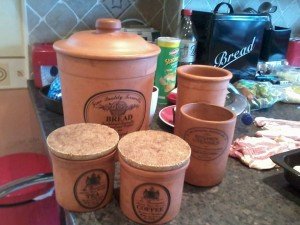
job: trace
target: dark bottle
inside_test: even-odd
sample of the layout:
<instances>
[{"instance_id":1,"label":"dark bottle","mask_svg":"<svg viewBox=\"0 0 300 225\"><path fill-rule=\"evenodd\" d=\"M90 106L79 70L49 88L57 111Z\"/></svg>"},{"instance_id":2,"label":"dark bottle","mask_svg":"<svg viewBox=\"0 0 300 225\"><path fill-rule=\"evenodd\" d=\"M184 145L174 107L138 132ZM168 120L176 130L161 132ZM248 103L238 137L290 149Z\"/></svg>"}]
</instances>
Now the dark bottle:
<instances>
[{"instance_id":1,"label":"dark bottle","mask_svg":"<svg viewBox=\"0 0 300 225\"><path fill-rule=\"evenodd\" d=\"M179 28L178 28L176 36L181 39L180 45L179 56L178 66L190 64L194 64L196 57L196 47L197 43L194 31L193 30L193 25L191 20L192 10L187 9L183 9L181 12L181 16L182 15Z\"/></svg>"}]
</instances>

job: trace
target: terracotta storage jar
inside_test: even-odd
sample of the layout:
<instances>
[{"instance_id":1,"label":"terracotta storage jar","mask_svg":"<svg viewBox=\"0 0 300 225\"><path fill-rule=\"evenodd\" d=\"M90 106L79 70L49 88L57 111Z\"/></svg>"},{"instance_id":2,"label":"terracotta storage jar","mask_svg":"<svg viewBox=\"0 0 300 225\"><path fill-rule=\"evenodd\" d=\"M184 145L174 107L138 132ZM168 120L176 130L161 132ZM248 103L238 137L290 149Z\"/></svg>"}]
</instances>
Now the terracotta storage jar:
<instances>
[{"instance_id":1,"label":"terracotta storage jar","mask_svg":"<svg viewBox=\"0 0 300 225\"><path fill-rule=\"evenodd\" d=\"M141 224L163 224L173 219L179 212L181 203L185 171L189 163L191 150L188 144L182 139L172 134L160 131L150 131L140 131L131 133L122 138L118 144L119 154L119 159L121 167L120 172L120 207L125 216L134 221Z\"/></svg>"},{"instance_id":2,"label":"terracotta storage jar","mask_svg":"<svg viewBox=\"0 0 300 225\"><path fill-rule=\"evenodd\" d=\"M213 186L218 184L222 181L226 171L227 162L230 148L234 134L236 121L236 114L223 107L204 103L191 103L183 105L180 109L181 113L181 123L177 126L178 135L190 144L192 150L190 163L186 171L185 181L190 184L198 186Z\"/></svg>"},{"instance_id":3,"label":"terracotta storage jar","mask_svg":"<svg viewBox=\"0 0 300 225\"><path fill-rule=\"evenodd\" d=\"M149 125L149 115L151 98L157 61L157 57L160 51L159 47L153 44L148 43L141 37L135 34L120 31L121 27L121 22L116 19L98 19L96 22L96 30L84 31L75 33L66 40L61 40L54 43L54 48L57 53L58 65L61 77L63 106L65 124L81 123L82 122L103 124L115 129L122 136L128 133L139 130L148 129Z\"/></svg>"},{"instance_id":4,"label":"terracotta storage jar","mask_svg":"<svg viewBox=\"0 0 300 225\"><path fill-rule=\"evenodd\" d=\"M93 211L103 207L112 200L113 193L114 171L114 160L116 151L116 147L119 140L119 134L114 130L104 125L88 123L82 123L65 126L54 131L47 137L47 142L52 162L55 188L57 202L64 208L70 211L81 212Z\"/></svg>"},{"instance_id":5,"label":"terracotta storage jar","mask_svg":"<svg viewBox=\"0 0 300 225\"><path fill-rule=\"evenodd\" d=\"M226 98L227 93L227 89L229 82L232 77L232 73L228 70L212 66L202 65L186 65L178 67L177 72L177 76L178 86L176 102L176 109L177 109L175 121L174 133L177 134L177 127L180 122L181 113L180 110L181 106L188 103L201 102L220 106L224 106Z\"/></svg>"}]
</instances>

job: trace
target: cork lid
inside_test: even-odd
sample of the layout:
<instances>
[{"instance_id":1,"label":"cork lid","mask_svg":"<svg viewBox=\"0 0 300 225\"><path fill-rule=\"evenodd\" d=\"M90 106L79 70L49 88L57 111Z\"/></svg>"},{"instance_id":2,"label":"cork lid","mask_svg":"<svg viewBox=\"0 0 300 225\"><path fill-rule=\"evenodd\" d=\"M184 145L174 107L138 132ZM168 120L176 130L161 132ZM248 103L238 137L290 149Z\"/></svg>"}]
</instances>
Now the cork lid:
<instances>
[{"instance_id":1,"label":"cork lid","mask_svg":"<svg viewBox=\"0 0 300 225\"><path fill-rule=\"evenodd\" d=\"M110 60L126 60L151 57L156 56L160 53L160 49L157 45L149 43L140 36L134 33L124 32L121 31L121 20L110 18L97 19L95 26L96 30L90 30L77 32L72 35L66 40L59 40L54 43L54 47L55 51L61 53L72 56L82 58Z\"/></svg>"},{"instance_id":2,"label":"cork lid","mask_svg":"<svg viewBox=\"0 0 300 225\"><path fill-rule=\"evenodd\" d=\"M106 155L114 151L116 147L119 140L119 136L117 132L113 129L107 126L98 124L88 123L82 123L78 124L74 124L65 126L57 129L51 133L47 138L47 142L49 149L53 154L57 156L65 159L76 160L88 160L98 158Z\"/></svg>"},{"instance_id":3,"label":"cork lid","mask_svg":"<svg viewBox=\"0 0 300 225\"><path fill-rule=\"evenodd\" d=\"M185 165L189 162L191 151L190 147L187 142L175 135L166 132L149 130L147 131L139 131L131 133L125 136L120 140L118 145L119 153L120 157L126 162L133 167L145 170L152 171L168 171L176 169L181 167Z\"/></svg>"}]
</instances>

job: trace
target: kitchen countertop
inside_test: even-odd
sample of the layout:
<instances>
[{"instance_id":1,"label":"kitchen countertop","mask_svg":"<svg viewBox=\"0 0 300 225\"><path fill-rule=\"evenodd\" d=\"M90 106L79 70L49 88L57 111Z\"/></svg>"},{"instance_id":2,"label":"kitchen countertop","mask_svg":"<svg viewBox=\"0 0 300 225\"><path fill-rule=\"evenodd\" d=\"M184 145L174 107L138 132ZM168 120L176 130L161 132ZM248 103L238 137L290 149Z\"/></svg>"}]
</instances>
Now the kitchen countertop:
<instances>
[{"instance_id":1,"label":"kitchen countertop","mask_svg":"<svg viewBox=\"0 0 300 225\"><path fill-rule=\"evenodd\" d=\"M258 171L247 167L235 159L229 157L226 175L221 184L211 188L203 188L185 184L184 187L182 203L180 212L175 219L168 224L214 225L231 224L267 225L270 224L286 225L299 224L300 218L300 192L292 188L286 181L283 176L283 170L280 168L264 171ZM88 225L135 224L127 219L121 212L117 200L118 196L119 178L119 167L117 166L115 185L115 197L113 201L103 209L90 213L66 213L67 224ZM29 92L38 118L43 136L46 137L50 132L59 127L63 126L63 117L45 109L43 100L38 91L34 86L33 81L28 81ZM291 104L277 103L272 108L253 112L253 116L262 116L294 120L300 121L300 104ZM235 133L235 138L245 135L253 136L256 130L255 126L244 126L238 117ZM153 124L151 126L152 129L172 132L172 130L160 121L156 113Z\"/></svg>"}]
</instances>

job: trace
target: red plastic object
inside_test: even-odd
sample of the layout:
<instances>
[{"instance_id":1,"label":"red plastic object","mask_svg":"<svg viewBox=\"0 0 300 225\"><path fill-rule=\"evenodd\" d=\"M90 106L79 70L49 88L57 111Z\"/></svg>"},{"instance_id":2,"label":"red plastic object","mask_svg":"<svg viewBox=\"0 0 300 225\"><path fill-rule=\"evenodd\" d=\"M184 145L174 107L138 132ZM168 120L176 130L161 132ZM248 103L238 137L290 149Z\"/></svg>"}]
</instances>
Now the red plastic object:
<instances>
[{"instance_id":1,"label":"red plastic object","mask_svg":"<svg viewBox=\"0 0 300 225\"><path fill-rule=\"evenodd\" d=\"M289 42L287 53L287 59L289 63L289 65L293 66L300 67L300 38L296 39L291 39Z\"/></svg>"},{"instance_id":2,"label":"red plastic object","mask_svg":"<svg viewBox=\"0 0 300 225\"><path fill-rule=\"evenodd\" d=\"M177 92L177 88L173 90L167 95L167 101L168 99L169 103L174 104L176 104Z\"/></svg>"},{"instance_id":3,"label":"red plastic object","mask_svg":"<svg viewBox=\"0 0 300 225\"><path fill-rule=\"evenodd\" d=\"M40 44L34 44L32 48L32 63L34 78L34 82L36 87L40 88L45 85L42 84L41 71L41 66L56 66L57 64L56 54L53 48L53 43L42 43Z\"/></svg>"},{"instance_id":4,"label":"red plastic object","mask_svg":"<svg viewBox=\"0 0 300 225\"><path fill-rule=\"evenodd\" d=\"M53 187L53 183L48 183L46 184L40 184L25 188L21 190L12 193L1 199L0 200L0 224L11 225L38 225L42 224L53 225L60 225L60 209L53 195L40 200L33 200L34 198L46 193ZM52 171L50 163L47 157L44 155L32 153L21 153L19 154L14 154L2 157L0 157L0 186L4 185L17 179L35 175L41 173L48 173Z\"/></svg>"}]
</instances>

